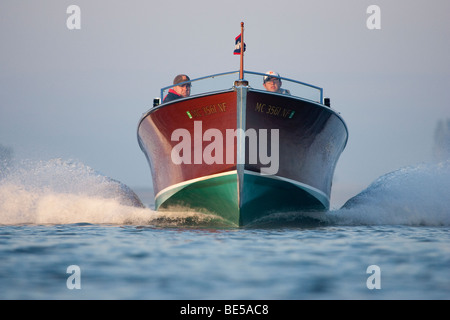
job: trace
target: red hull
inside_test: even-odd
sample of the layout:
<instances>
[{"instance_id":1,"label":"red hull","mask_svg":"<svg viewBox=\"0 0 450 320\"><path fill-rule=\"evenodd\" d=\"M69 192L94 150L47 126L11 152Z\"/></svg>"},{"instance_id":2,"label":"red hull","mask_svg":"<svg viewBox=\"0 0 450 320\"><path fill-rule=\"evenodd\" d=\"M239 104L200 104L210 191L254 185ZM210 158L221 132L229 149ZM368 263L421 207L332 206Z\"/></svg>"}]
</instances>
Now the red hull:
<instances>
[{"instance_id":1,"label":"red hull","mask_svg":"<svg viewBox=\"0 0 450 320\"><path fill-rule=\"evenodd\" d=\"M194 121L201 121L202 127L202 134L209 129L218 129L225 133L226 129L236 129L236 92L232 91L197 98L177 101L152 110L143 118L139 126L139 140L142 148L146 154L152 170L153 184L155 195L170 186L190 180L236 169L236 145L234 145L234 162L228 165L224 160L222 165L215 163L206 165L202 158L200 163L194 159L200 146L202 153L208 142L204 142L202 137L198 138L194 131ZM180 141L172 141L172 133L178 129L186 129L192 138L191 163L174 164L171 158L171 151Z\"/></svg>"},{"instance_id":2,"label":"red hull","mask_svg":"<svg viewBox=\"0 0 450 320\"><path fill-rule=\"evenodd\" d=\"M295 97L253 90L246 86L239 86L230 90L182 99L156 107L143 116L138 128L138 139L151 167L157 209L173 205L217 214L239 225L246 224L273 212L294 211L328 210L332 179L337 161L347 142L347 128L341 117L330 108L315 102ZM242 129L243 135L227 136L231 132L236 132ZM273 169L269 174L263 173L268 169ZM216 147L223 147L221 154ZM267 158L271 157L270 168Z\"/></svg>"}]
</instances>

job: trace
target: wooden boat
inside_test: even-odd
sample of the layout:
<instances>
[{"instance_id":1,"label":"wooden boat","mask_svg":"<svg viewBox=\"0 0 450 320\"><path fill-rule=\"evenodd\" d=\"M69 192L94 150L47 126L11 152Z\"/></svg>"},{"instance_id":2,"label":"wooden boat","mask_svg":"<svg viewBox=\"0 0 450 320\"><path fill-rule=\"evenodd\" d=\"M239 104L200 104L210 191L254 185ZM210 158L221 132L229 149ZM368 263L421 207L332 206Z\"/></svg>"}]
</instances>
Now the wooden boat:
<instances>
[{"instance_id":1,"label":"wooden boat","mask_svg":"<svg viewBox=\"0 0 450 320\"><path fill-rule=\"evenodd\" d=\"M337 112L322 103L298 96L273 93L256 88L256 79L253 87L249 81L237 81L228 89L198 94L156 106L143 115L138 125L138 142L150 165L155 195L155 206L157 210L185 209L215 214L237 225L242 226L271 213L290 211L296 212L329 210L332 180L338 159L346 144L348 134L345 122ZM282 77L282 82L319 90L318 100L323 99L322 89ZM195 88L195 82L230 75L236 75L237 71L191 80ZM261 83L265 74L247 71L243 74L259 77Z\"/></svg>"},{"instance_id":2,"label":"wooden boat","mask_svg":"<svg viewBox=\"0 0 450 320\"><path fill-rule=\"evenodd\" d=\"M238 226L243 226L273 213L286 212L321 212L329 209L332 180L337 162L347 142L348 133L346 125L340 114L324 103L322 88L298 81L277 76L290 91L290 95L265 91L262 85L267 74L242 70L242 54L238 81L238 71L217 74L188 81L197 91L188 97L156 105L143 115L138 126L138 142L150 165L155 197L155 209L160 210L191 210L216 215ZM172 86L161 89L161 99Z\"/></svg>"}]
</instances>

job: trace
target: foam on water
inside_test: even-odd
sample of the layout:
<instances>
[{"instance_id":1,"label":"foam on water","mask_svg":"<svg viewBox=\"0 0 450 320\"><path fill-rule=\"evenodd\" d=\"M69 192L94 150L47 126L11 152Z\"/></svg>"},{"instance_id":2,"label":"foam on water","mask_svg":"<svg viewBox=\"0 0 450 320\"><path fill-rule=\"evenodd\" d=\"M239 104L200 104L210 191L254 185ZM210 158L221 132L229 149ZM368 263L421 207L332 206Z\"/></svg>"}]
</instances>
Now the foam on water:
<instances>
[{"instance_id":1,"label":"foam on water","mask_svg":"<svg viewBox=\"0 0 450 320\"><path fill-rule=\"evenodd\" d=\"M8 225L15 224L61 224L82 223L105 224L147 224L170 225L200 223L207 223L217 219L210 216L191 212L177 212L165 213L157 212L145 207L137 195L126 185L98 173L89 167L79 162L55 159L47 161L23 161L7 168L0 177L0 224Z\"/></svg>"},{"instance_id":2,"label":"foam on water","mask_svg":"<svg viewBox=\"0 0 450 320\"><path fill-rule=\"evenodd\" d=\"M80 162L53 159L48 161L23 161L7 168L0 174L0 224L69 224L73 223L118 224L169 226L190 226L231 227L220 218L200 213L178 211L170 212L157 212L145 207L135 193L126 185L98 173ZM365 190L351 199L340 209L319 215L288 213L275 214L260 221L252 226L256 227L338 225L377 225L450 226L450 160L436 164L424 164L403 168L383 176L375 181Z\"/></svg>"},{"instance_id":3,"label":"foam on water","mask_svg":"<svg viewBox=\"0 0 450 320\"><path fill-rule=\"evenodd\" d=\"M330 212L327 216L328 221L339 224L352 225L399 225L422 226L450 226L450 159L436 164L422 164L415 166L405 167L380 177L367 188L359 194L347 201L341 209Z\"/></svg>"}]
</instances>

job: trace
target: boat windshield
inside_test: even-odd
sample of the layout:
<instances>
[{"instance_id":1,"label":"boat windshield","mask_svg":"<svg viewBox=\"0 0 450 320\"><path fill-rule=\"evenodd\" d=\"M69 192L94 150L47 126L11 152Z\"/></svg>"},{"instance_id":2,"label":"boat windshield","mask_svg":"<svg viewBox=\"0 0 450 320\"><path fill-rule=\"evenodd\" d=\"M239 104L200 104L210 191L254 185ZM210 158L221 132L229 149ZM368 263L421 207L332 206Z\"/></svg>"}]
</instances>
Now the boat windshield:
<instances>
[{"instance_id":1,"label":"boat windshield","mask_svg":"<svg viewBox=\"0 0 450 320\"><path fill-rule=\"evenodd\" d=\"M234 82L239 79L239 71L230 71L232 72L221 73L190 80L191 86L191 96L230 89L234 86ZM323 103L323 89L313 85L298 81L282 77L278 77L282 82L282 89L288 90L290 95L320 103ZM248 81L250 89L266 91L265 87L263 85L265 73L254 72L250 71L244 71L244 80ZM171 85L161 89L161 102L167 94L169 90L177 85Z\"/></svg>"}]
</instances>

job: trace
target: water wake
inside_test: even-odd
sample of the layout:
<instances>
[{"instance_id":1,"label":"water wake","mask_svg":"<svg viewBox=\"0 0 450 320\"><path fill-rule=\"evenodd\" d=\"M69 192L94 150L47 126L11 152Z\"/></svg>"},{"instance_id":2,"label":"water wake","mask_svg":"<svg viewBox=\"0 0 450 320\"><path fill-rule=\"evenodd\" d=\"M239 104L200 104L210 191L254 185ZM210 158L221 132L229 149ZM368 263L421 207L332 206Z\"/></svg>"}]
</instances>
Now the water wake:
<instances>
[{"instance_id":1,"label":"water wake","mask_svg":"<svg viewBox=\"0 0 450 320\"><path fill-rule=\"evenodd\" d=\"M3 170L0 180L0 225L33 224L67 224L80 223L103 224L123 224L169 226L197 224L197 225L208 224L219 219L203 214L191 212L175 212L165 213L157 212L145 207L137 195L126 185L98 173L89 167L79 162L54 159L47 161L23 161Z\"/></svg>"},{"instance_id":2,"label":"water wake","mask_svg":"<svg viewBox=\"0 0 450 320\"><path fill-rule=\"evenodd\" d=\"M199 227L232 227L222 219L211 215L184 211L158 212L145 207L137 195L127 186L117 181L102 175L80 162L53 159L39 162L25 161L3 169L0 176L0 225L27 224L64 224L81 223L104 224L123 224L178 227L192 226ZM292 226L355 225L397 225L420 226L450 226L450 160L434 164L424 164L403 168L380 177L366 189L351 199L340 209L321 214L277 213L255 223L254 227Z\"/></svg>"},{"instance_id":3,"label":"water wake","mask_svg":"<svg viewBox=\"0 0 450 320\"><path fill-rule=\"evenodd\" d=\"M330 212L327 216L329 222L338 224L355 225L399 225L422 226L450 226L450 159L436 164L422 164L415 166L405 167L380 177L359 194L347 201L341 209Z\"/></svg>"}]
</instances>

